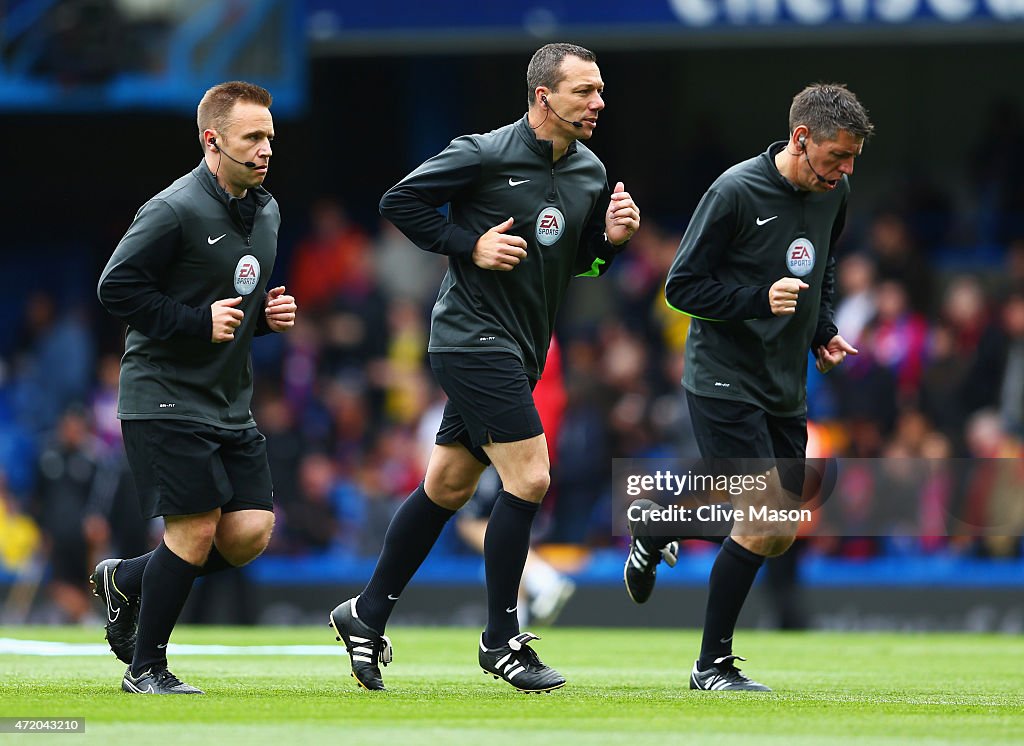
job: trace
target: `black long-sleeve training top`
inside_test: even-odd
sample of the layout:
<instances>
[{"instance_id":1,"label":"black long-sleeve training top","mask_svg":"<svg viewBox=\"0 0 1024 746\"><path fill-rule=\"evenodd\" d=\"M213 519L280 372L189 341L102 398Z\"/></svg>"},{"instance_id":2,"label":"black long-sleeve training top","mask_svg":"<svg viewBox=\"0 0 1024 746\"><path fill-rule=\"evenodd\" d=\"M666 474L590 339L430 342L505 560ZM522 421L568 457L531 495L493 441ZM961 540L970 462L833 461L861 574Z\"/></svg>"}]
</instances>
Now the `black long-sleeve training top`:
<instances>
[{"instance_id":1,"label":"black long-sleeve training top","mask_svg":"<svg viewBox=\"0 0 1024 746\"><path fill-rule=\"evenodd\" d=\"M693 317L686 346L683 386L697 395L749 402L776 416L796 416L806 411L807 350L827 343L837 332L833 317L835 274L834 245L843 229L850 186L845 174L835 189L822 193L799 190L781 175L773 159L786 143L778 141L758 156L733 166L719 177L702 198L686 230L666 282L666 300L671 307ZM796 314L778 317L771 313L768 292L774 282L786 276L799 278L810 286L799 293Z\"/></svg>"},{"instance_id":2,"label":"black long-sleeve training top","mask_svg":"<svg viewBox=\"0 0 1024 746\"><path fill-rule=\"evenodd\" d=\"M261 186L248 190L245 200L232 197L221 188L204 162L144 204L110 258L97 284L100 302L114 316L129 324L121 367L118 412L119 419L179 419L197 421L229 429L243 429L254 425L250 408L252 389L251 341L254 334L269 332L264 313L265 289L275 263L280 217L277 201ZM212 303L241 295L244 317L231 342L212 343Z\"/></svg>"},{"instance_id":3,"label":"black long-sleeve training top","mask_svg":"<svg viewBox=\"0 0 1024 746\"><path fill-rule=\"evenodd\" d=\"M610 197L605 168L596 155L581 143L573 142L564 156L552 163L552 142L538 140L525 118L489 133L458 137L444 151L423 163L383 196L379 211L422 249L449 256L449 268L432 312L429 352L507 350L521 357L528 377L540 379L557 312L572 277L602 275L622 246L612 246L604 236L604 218ZM472 253L479 236L511 217L515 219L510 232L527 240L527 257L511 271L482 270L473 263ZM448 217L441 216L437 208L449 204Z\"/></svg>"}]
</instances>

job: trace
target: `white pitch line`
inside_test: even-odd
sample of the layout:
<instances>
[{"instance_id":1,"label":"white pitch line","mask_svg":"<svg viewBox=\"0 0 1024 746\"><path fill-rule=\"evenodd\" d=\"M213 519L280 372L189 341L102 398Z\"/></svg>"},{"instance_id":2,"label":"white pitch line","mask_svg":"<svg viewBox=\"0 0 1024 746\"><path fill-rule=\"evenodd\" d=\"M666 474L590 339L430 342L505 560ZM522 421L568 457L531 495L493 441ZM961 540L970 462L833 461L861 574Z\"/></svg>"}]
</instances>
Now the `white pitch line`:
<instances>
[{"instance_id":1,"label":"white pitch line","mask_svg":"<svg viewBox=\"0 0 1024 746\"><path fill-rule=\"evenodd\" d=\"M244 656L307 656L342 655L346 652L338 645L247 646L175 644L168 644L168 653L175 656L190 655L216 656L221 655ZM112 654L108 645L99 643L88 643L82 644L48 641L0 638L0 654L43 656L107 656Z\"/></svg>"}]
</instances>

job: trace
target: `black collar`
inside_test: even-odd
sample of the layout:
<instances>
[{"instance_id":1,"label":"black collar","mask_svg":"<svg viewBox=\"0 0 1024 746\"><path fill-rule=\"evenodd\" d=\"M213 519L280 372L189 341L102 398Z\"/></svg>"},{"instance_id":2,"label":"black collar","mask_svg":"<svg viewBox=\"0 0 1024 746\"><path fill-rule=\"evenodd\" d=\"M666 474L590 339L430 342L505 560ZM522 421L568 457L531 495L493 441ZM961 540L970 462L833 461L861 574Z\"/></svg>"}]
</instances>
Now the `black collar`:
<instances>
[{"instance_id":1,"label":"black collar","mask_svg":"<svg viewBox=\"0 0 1024 746\"><path fill-rule=\"evenodd\" d=\"M201 160L198 166L192 171L192 175L202 184L205 190L220 201L230 210L233 201L242 201L225 191L206 164L205 160ZM253 199L259 208L264 207L271 199L270 193L260 185L247 190L244 200Z\"/></svg>"},{"instance_id":2,"label":"black collar","mask_svg":"<svg viewBox=\"0 0 1024 746\"><path fill-rule=\"evenodd\" d=\"M549 140L542 140L537 137L534 129L530 126L528 113L515 124L516 130L529 148L538 154L546 158L548 162L551 162L553 153L553 142ZM564 157L577 153L577 141L573 140L568 146Z\"/></svg>"}]
</instances>

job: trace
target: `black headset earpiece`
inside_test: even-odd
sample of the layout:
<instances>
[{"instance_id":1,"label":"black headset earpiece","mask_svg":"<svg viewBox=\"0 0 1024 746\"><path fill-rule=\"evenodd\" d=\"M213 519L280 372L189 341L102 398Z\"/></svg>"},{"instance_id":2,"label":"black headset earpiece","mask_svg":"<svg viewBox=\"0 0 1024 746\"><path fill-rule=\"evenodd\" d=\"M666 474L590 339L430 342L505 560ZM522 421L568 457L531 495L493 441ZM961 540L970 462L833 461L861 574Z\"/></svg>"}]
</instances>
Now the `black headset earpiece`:
<instances>
[{"instance_id":1,"label":"black headset earpiece","mask_svg":"<svg viewBox=\"0 0 1024 746\"><path fill-rule=\"evenodd\" d=\"M806 148L806 135L802 135L798 137L798 141L802 147Z\"/></svg>"},{"instance_id":2,"label":"black headset earpiece","mask_svg":"<svg viewBox=\"0 0 1024 746\"><path fill-rule=\"evenodd\" d=\"M546 95L542 95L541 100L545 107L545 108L554 113L557 118L571 125L575 128L579 129L583 127L583 122L567 120L555 111L548 103Z\"/></svg>"}]
</instances>

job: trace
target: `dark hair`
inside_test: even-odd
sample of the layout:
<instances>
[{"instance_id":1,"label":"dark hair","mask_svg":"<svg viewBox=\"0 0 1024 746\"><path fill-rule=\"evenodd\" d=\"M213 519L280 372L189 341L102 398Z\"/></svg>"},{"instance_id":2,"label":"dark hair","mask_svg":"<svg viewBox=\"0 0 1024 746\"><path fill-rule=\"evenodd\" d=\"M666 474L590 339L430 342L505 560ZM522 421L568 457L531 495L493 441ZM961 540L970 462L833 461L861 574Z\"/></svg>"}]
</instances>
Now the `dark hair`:
<instances>
[{"instance_id":1,"label":"dark hair","mask_svg":"<svg viewBox=\"0 0 1024 746\"><path fill-rule=\"evenodd\" d=\"M844 84L834 83L816 83L806 87L794 97L789 114L789 133L793 132L797 126L803 125L807 127L812 137L827 140L835 140L840 130L845 130L858 138L866 138L873 133L874 127L869 119L867 111L852 92Z\"/></svg>"},{"instance_id":2,"label":"dark hair","mask_svg":"<svg viewBox=\"0 0 1024 746\"><path fill-rule=\"evenodd\" d=\"M267 90L257 85L242 81L231 81L219 84L206 91L197 108L197 123L200 139L206 129L222 130L226 128L235 104L241 100L269 108L272 103L272 96Z\"/></svg>"},{"instance_id":3,"label":"dark hair","mask_svg":"<svg viewBox=\"0 0 1024 746\"><path fill-rule=\"evenodd\" d=\"M576 57L585 61L596 62L597 58L595 53L587 49L577 45L566 43L552 43L544 46L537 50L532 57L527 70L528 105L533 106L536 87L543 86L553 90L565 79L562 73L562 63L566 56Z\"/></svg>"}]
</instances>

